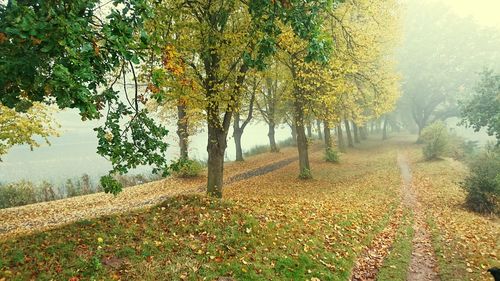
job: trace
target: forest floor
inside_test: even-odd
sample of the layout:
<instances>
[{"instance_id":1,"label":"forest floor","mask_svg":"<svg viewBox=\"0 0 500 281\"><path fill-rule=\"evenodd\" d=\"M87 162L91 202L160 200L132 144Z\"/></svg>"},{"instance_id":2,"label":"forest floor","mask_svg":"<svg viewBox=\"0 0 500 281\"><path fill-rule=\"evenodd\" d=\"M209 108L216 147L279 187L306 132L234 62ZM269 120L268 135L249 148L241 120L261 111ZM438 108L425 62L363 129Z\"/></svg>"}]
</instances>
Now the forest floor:
<instances>
[{"instance_id":1,"label":"forest floor","mask_svg":"<svg viewBox=\"0 0 500 281\"><path fill-rule=\"evenodd\" d=\"M279 154L263 154L251 157L244 162L227 164L224 200L209 199L201 193L206 177L188 180L172 178L127 189L116 197L98 194L8 209L0 210L0 280L166 280L438 280L491 280L485 270L498 263L500 223L497 218L484 217L467 211L462 207L464 195L457 182L467 173L462 164L449 159L431 162L422 162L420 148L407 137L395 137L387 141L369 140L342 155L340 164L326 163L320 146L314 146L311 156L313 180L304 181L297 178L296 151L292 148L283 149Z\"/></svg>"}]
</instances>

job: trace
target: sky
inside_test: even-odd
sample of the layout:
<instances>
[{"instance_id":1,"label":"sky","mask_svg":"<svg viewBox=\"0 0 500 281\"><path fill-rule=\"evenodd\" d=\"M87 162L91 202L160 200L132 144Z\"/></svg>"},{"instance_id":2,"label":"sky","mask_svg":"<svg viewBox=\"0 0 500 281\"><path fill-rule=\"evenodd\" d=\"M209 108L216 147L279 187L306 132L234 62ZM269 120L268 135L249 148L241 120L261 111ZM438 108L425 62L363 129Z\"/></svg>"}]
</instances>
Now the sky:
<instances>
[{"instance_id":1,"label":"sky","mask_svg":"<svg viewBox=\"0 0 500 281\"><path fill-rule=\"evenodd\" d=\"M500 29L500 0L427 0L429 1L440 2L444 3L452 9L456 13L461 16L469 16L473 17L478 24L493 27Z\"/></svg>"}]
</instances>

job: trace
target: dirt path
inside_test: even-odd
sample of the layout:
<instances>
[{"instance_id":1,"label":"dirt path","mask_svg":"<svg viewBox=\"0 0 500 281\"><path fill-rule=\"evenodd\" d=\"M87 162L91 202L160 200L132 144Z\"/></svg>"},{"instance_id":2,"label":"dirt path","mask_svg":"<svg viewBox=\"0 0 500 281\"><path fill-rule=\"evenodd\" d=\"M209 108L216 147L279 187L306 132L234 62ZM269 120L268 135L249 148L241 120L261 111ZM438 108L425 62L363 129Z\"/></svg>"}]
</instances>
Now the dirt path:
<instances>
[{"instance_id":1,"label":"dirt path","mask_svg":"<svg viewBox=\"0 0 500 281\"><path fill-rule=\"evenodd\" d=\"M182 194L200 193L205 190L206 176L194 179L180 179L172 177L164 180L127 188L116 197L103 193L99 193L53 201L0 210L0 241L16 236L49 229L76 221L140 209L152 206L170 197ZM267 153L253 157L245 162L229 164L225 169L225 181L226 185L255 176L266 174L281 168L297 160L295 149L286 149L279 153L271 156Z\"/></svg>"},{"instance_id":2,"label":"dirt path","mask_svg":"<svg viewBox=\"0 0 500 281\"><path fill-rule=\"evenodd\" d=\"M414 214L414 237L412 243L412 252L410 264L408 269L407 278L408 281L430 281L439 280L437 273L436 260L431 242L431 238L427 224L425 220L425 215L421 205L417 199L416 192L412 184L412 177L407 158L403 154L399 153L398 156L398 164L400 168L403 181L403 206L412 210Z\"/></svg>"},{"instance_id":3,"label":"dirt path","mask_svg":"<svg viewBox=\"0 0 500 281\"><path fill-rule=\"evenodd\" d=\"M401 173L402 183L401 189L402 193L402 204L391 218L386 228L373 239L370 245L366 247L356 262L350 279L351 281L372 280L376 280L378 272L390 250L395 238L402 216L402 208L411 209L414 214L414 227L415 235L412 244L412 253L407 275L407 281L435 281L439 280L437 273L436 262L429 232L428 227L425 221L425 215L420 204L417 199L416 192L412 185L412 177L407 158L403 154L398 153L397 163Z\"/></svg>"}]
</instances>

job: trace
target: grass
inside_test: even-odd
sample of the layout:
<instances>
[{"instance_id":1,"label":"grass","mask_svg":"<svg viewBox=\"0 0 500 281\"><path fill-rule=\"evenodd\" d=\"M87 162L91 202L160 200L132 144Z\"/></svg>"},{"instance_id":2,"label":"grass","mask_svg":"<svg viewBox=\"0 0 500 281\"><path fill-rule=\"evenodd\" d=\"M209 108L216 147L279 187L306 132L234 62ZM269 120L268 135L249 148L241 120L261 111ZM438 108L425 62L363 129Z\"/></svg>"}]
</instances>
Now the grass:
<instances>
[{"instance_id":1,"label":"grass","mask_svg":"<svg viewBox=\"0 0 500 281\"><path fill-rule=\"evenodd\" d=\"M339 245L332 246L338 252L345 254L348 258L335 256L323 245L324 241L320 236L312 236L305 240L284 244L275 239L275 235L286 236L289 231L307 231L306 227L292 224L285 225L259 220L245 212L240 206L230 203L198 196L185 196L170 199L147 212L138 212L121 216L113 216L102 218L98 221L86 220L54 230L7 242L1 245L1 276L16 280L26 280L34 277L41 280L67 280L75 277L83 279L121 278L125 280L197 280L195 276L202 276L209 280L213 280L220 276L231 276L239 280L257 280L280 277L285 279L300 280L317 277L323 280L345 280L348 276L346 269L351 263L352 252L347 241ZM338 223L347 229L357 220L354 216ZM344 270L339 273L334 271L326 264Z\"/></svg>"},{"instance_id":2,"label":"grass","mask_svg":"<svg viewBox=\"0 0 500 281\"><path fill-rule=\"evenodd\" d=\"M395 281L400 280L404 281L407 280L407 272L411 260L412 248L412 242L414 234L413 223L413 213L407 209L403 214L402 221L399 227L396 238L393 244L390 252L379 271L377 276L377 280L393 280Z\"/></svg>"},{"instance_id":3,"label":"grass","mask_svg":"<svg viewBox=\"0 0 500 281\"><path fill-rule=\"evenodd\" d=\"M419 161L422 157L417 150L412 150L412 158L414 163L412 168L414 183L420 191L420 200L426 211L427 221L430 227L433 244L438 262L439 275L442 280L491 280L491 276L486 270L491 267L499 265L500 244L498 238L500 231L500 225L498 217L490 216L483 216L467 210L464 205L466 193L459 186L467 171L463 164L448 158L441 161L424 162Z\"/></svg>"},{"instance_id":4,"label":"grass","mask_svg":"<svg viewBox=\"0 0 500 281\"><path fill-rule=\"evenodd\" d=\"M223 201L194 195L174 197L150 209L82 221L51 230L0 242L0 280L52 280L216 280L223 275L240 280L347 280L357 258L376 235L384 229L400 201L400 175L396 163L396 147L407 146L412 157L420 153L417 146L398 140L386 142L369 141L343 155L343 162L335 166L325 162L322 150L311 154L312 180L304 181L297 178L298 169L295 163L271 173L225 186ZM429 217L441 275L444 280L486 279L480 268L493 265L498 246L493 239L498 229L497 222L467 212L459 207L464 197L453 181L463 175L454 162L441 161L427 163L414 161L412 171ZM405 212L392 249L379 273L378 280L404 280L411 253L412 227L412 213ZM452 275L453 269L463 275Z\"/></svg>"},{"instance_id":5,"label":"grass","mask_svg":"<svg viewBox=\"0 0 500 281\"><path fill-rule=\"evenodd\" d=\"M267 145L259 145L255 146L244 152L244 157L248 157L268 152L270 151L270 147L269 144L265 144ZM278 149L293 146L295 145L292 138L291 138L286 139L281 141L278 141L277 144Z\"/></svg>"},{"instance_id":6,"label":"grass","mask_svg":"<svg viewBox=\"0 0 500 281\"><path fill-rule=\"evenodd\" d=\"M215 280L221 276L230 276L238 280L310 280L316 278L323 280L348 280L356 258L375 235L385 228L399 200L399 172L394 163L395 152L388 147L371 143L346 155L342 164L334 166L324 161L321 150L311 156L314 179L306 181L297 180L295 163L275 172L226 186L225 199L221 201L199 196L174 197L151 209L90 220L85 220L52 230L0 242L0 279L19 280L33 279L46 280L109 280L113 279L132 280ZM372 157L366 158L366 152L373 153Z\"/></svg>"}]
</instances>

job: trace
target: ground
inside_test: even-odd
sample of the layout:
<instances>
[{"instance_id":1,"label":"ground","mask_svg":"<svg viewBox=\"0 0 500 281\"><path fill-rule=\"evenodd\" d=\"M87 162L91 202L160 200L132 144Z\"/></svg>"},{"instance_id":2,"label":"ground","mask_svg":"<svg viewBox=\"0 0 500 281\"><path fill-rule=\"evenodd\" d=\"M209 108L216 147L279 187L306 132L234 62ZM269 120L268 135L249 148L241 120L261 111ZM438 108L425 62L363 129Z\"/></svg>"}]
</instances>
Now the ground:
<instances>
[{"instance_id":1,"label":"ground","mask_svg":"<svg viewBox=\"0 0 500 281\"><path fill-rule=\"evenodd\" d=\"M408 137L396 137L387 141L371 140L341 156L341 164L324 162L322 150L315 144L311 157L314 179L306 181L297 178L296 151L287 149L276 155L264 154L228 166L223 200L209 199L200 192L205 178L190 180L171 179L129 189L116 198L101 194L11 209L0 210L0 280L92 280L216 280L228 277L238 280L490 280L485 270L498 262L500 225L498 219L482 216L466 211L462 206L464 195L456 183L467 173L462 164L449 159L423 163L419 147Z\"/></svg>"}]
</instances>

